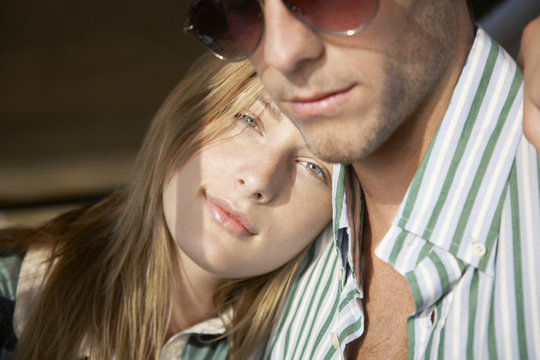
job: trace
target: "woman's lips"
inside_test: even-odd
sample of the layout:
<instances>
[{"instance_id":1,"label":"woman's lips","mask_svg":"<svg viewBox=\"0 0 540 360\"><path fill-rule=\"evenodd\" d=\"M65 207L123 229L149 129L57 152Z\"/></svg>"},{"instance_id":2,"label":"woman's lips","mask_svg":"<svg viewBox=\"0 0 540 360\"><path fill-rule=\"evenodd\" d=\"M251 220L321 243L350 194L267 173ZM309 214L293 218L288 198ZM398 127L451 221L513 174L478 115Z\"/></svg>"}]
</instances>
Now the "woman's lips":
<instances>
[{"instance_id":1,"label":"woman's lips","mask_svg":"<svg viewBox=\"0 0 540 360\"><path fill-rule=\"evenodd\" d=\"M352 90L354 86L351 86L345 89L320 95L316 95L311 97L305 98L300 97L292 100L290 102L292 110L300 117L304 117L321 116L333 112L350 98Z\"/></svg>"},{"instance_id":2,"label":"woman's lips","mask_svg":"<svg viewBox=\"0 0 540 360\"><path fill-rule=\"evenodd\" d=\"M256 228L246 215L233 209L233 208L227 201L206 193L205 196L209 211L214 221L232 235L241 236L250 236L255 235L259 232Z\"/></svg>"}]
</instances>

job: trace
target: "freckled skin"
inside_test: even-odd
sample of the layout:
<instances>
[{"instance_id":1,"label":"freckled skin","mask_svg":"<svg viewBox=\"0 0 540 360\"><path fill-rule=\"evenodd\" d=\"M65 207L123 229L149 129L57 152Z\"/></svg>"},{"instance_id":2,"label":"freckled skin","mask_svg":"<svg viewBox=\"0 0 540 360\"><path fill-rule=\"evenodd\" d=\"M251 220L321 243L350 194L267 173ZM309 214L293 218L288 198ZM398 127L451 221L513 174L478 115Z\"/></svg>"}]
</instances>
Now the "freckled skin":
<instances>
[{"instance_id":1,"label":"freckled skin","mask_svg":"<svg viewBox=\"0 0 540 360\"><path fill-rule=\"evenodd\" d=\"M163 199L165 216L170 233L178 245L181 255L188 258L197 266L214 276L239 278L259 275L276 269L291 259L309 245L331 220L331 165L316 158L307 148L300 134L287 119L277 119L258 102L250 111L250 117L235 119L239 123L225 138L207 146L187 161L164 187ZM242 228L235 219L228 219L228 215L207 201L210 197L219 199L250 222L255 234L232 234L230 229Z\"/></svg>"}]
</instances>

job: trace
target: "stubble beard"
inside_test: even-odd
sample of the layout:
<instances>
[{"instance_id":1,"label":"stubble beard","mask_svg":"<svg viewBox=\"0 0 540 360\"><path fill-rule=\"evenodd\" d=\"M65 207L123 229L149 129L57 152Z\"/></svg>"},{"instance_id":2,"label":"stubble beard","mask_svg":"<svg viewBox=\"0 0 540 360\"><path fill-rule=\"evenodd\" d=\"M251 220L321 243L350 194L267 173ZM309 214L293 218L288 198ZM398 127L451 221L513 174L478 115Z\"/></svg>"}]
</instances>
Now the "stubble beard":
<instances>
[{"instance_id":1,"label":"stubble beard","mask_svg":"<svg viewBox=\"0 0 540 360\"><path fill-rule=\"evenodd\" d=\"M339 117L326 119L320 122L324 124L316 124L311 127L298 127L303 136L310 151L316 156L325 161L332 163L351 164L367 157L371 154L390 136L397 125L392 125L398 121L396 116L395 119L385 123L381 127L379 119L381 115L377 114L375 115L360 117Z\"/></svg>"},{"instance_id":2,"label":"stubble beard","mask_svg":"<svg viewBox=\"0 0 540 360\"><path fill-rule=\"evenodd\" d=\"M434 7L427 10L421 11L417 20L420 24L426 26L422 29L430 36L420 36L412 42L403 55L410 60L404 63L399 56L387 61L385 68L385 84L376 109L370 115L362 116L341 123L337 118L334 124L307 131L304 135L308 148L317 156L326 161L334 163L351 164L366 159L389 141L405 142L404 139L393 139L399 126L406 126L413 121L428 121L422 110L434 95L434 90L440 85L442 77L447 70L452 56L453 42L457 36L452 30L450 19ZM333 123L332 119L327 119L326 123ZM402 44L393 44L398 49Z\"/></svg>"}]
</instances>

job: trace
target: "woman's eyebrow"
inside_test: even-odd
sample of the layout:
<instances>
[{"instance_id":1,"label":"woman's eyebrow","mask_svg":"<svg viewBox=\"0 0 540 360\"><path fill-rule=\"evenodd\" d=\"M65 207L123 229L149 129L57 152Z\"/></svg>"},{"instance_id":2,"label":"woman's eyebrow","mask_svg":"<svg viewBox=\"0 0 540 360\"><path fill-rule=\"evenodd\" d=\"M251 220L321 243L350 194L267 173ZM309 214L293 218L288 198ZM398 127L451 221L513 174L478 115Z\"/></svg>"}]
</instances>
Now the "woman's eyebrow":
<instances>
[{"instance_id":1,"label":"woman's eyebrow","mask_svg":"<svg viewBox=\"0 0 540 360\"><path fill-rule=\"evenodd\" d=\"M276 120L281 120L283 114L274 103L265 98L259 96L258 100L264 107L266 111L270 113Z\"/></svg>"}]
</instances>

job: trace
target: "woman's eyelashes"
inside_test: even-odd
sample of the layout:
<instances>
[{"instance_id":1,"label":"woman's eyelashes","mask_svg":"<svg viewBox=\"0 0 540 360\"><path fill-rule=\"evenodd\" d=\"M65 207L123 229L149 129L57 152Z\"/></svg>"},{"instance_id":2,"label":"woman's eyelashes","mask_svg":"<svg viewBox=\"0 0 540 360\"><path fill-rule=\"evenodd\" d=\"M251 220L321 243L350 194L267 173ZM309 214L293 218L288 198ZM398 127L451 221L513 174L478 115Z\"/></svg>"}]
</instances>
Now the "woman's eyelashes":
<instances>
[{"instance_id":1,"label":"woman's eyelashes","mask_svg":"<svg viewBox=\"0 0 540 360\"><path fill-rule=\"evenodd\" d=\"M262 130L262 124L260 124L260 122L255 116L248 113L240 113L235 115L236 119L240 122L243 127L257 131L260 133Z\"/></svg>"},{"instance_id":2,"label":"woman's eyelashes","mask_svg":"<svg viewBox=\"0 0 540 360\"><path fill-rule=\"evenodd\" d=\"M264 135L264 125L261 119L254 115L246 112L247 113L239 113L234 116L239 121L241 126L245 129L252 131L256 131L258 136ZM316 163L306 160L297 160L296 162L305 168L305 169L310 176L313 176L322 181L328 185L330 176L328 172L325 168L321 166Z\"/></svg>"},{"instance_id":3,"label":"woman's eyelashes","mask_svg":"<svg viewBox=\"0 0 540 360\"><path fill-rule=\"evenodd\" d=\"M297 162L304 167L305 167L310 174L320 179L325 183L328 184L328 175L326 171L320 166L315 163L304 160L301 160Z\"/></svg>"}]
</instances>

